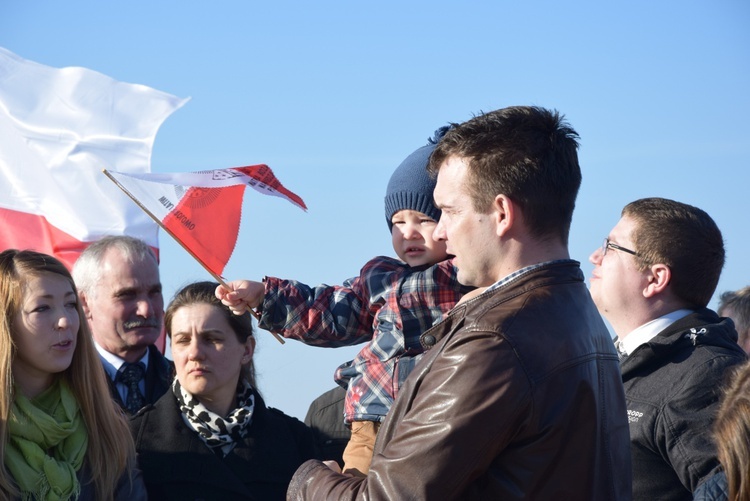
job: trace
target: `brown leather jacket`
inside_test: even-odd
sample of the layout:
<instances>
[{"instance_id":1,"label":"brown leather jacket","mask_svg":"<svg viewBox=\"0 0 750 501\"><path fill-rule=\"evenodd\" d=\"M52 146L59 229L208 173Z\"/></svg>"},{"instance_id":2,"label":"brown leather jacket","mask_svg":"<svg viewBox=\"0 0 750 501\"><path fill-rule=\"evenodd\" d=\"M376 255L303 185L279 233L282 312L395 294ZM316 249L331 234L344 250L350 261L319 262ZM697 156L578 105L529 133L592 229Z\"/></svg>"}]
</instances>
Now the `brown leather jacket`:
<instances>
[{"instance_id":1,"label":"brown leather jacket","mask_svg":"<svg viewBox=\"0 0 750 501\"><path fill-rule=\"evenodd\" d=\"M330 499L435 500L506 499L625 500L631 498L631 466L627 416L618 360L609 334L586 289L578 262L563 261L543 265L492 291L488 291L455 308L443 321L422 335L424 344L435 344L411 374L379 432L368 478L354 478L337 474L315 460L303 464L292 479L287 499Z\"/></svg>"}]
</instances>

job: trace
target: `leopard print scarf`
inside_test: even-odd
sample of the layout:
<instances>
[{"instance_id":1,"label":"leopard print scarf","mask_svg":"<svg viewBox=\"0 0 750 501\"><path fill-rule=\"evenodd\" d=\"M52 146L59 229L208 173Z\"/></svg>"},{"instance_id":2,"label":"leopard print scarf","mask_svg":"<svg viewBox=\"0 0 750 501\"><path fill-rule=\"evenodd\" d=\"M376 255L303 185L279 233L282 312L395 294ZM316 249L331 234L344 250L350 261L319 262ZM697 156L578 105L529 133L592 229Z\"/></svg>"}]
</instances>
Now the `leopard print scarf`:
<instances>
[{"instance_id":1,"label":"leopard print scarf","mask_svg":"<svg viewBox=\"0 0 750 501\"><path fill-rule=\"evenodd\" d=\"M179 382L176 377L172 386L172 390L177 400L185 423L198 434L201 439L214 453L223 458L248 434L254 410L254 394L249 383L242 381L238 384L237 397L238 407L232 411L225 417L220 416L208 410L195 397L180 386Z\"/></svg>"}]
</instances>

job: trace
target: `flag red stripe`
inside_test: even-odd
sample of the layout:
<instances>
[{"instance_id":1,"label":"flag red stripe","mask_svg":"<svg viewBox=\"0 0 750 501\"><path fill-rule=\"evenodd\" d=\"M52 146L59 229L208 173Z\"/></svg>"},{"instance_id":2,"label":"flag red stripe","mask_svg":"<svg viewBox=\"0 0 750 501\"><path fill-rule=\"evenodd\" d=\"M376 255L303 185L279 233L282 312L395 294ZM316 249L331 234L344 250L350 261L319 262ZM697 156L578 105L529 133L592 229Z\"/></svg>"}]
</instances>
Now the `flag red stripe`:
<instances>
[{"instance_id":1,"label":"flag red stripe","mask_svg":"<svg viewBox=\"0 0 750 501\"><path fill-rule=\"evenodd\" d=\"M9 209L0 208L0 249L17 249L21 250L28 249L52 255L64 263L69 270L81 252L89 243L82 242L57 228L48 222L44 216L37 215Z\"/></svg>"},{"instance_id":2,"label":"flag red stripe","mask_svg":"<svg viewBox=\"0 0 750 501\"><path fill-rule=\"evenodd\" d=\"M49 223L44 216L4 208L0 208L0 251L9 249L32 250L54 256L58 259L70 270L81 252L90 244L78 240ZM166 342L166 336L163 330L155 345L164 354ZM158 249L152 247L158 259Z\"/></svg>"}]
</instances>

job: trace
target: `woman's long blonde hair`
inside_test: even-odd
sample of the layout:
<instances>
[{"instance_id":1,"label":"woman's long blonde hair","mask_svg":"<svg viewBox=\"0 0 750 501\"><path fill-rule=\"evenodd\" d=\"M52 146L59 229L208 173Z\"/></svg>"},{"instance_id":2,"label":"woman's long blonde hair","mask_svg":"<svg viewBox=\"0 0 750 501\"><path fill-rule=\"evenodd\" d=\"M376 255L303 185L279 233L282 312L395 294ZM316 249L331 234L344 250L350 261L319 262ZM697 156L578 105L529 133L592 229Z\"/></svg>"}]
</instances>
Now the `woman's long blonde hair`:
<instances>
[{"instance_id":1,"label":"woman's long blonde hair","mask_svg":"<svg viewBox=\"0 0 750 501\"><path fill-rule=\"evenodd\" d=\"M88 446L83 469L87 468L96 489L96 499L113 500L115 488L124 472L131 473L135 463L135 449L124 414L111 397L102 365L92 339L84 313L78 303L77 309L80 320L76 347L70 367L58 375L68 383L77 400L88 435ZM61 262L51 256L32 251L6 250L0 254L0 304L3 308L0 324L0 416L0 457L5 457L5 449L8 438L8 421L14 398L14 379L12 373L12 364L17 351L12 336L13 322L21 305L24 280L50 272L67 278L76 293L76 288L70 273ZM5 500L17 497L19 492L3 461L3 465L0 469L0 499Z\"/></svg>"},{"instance_id":2,"label":"woman's long blonde hair","mask_svg":"<svg viewBox=\"0 0 750 501\"><path fill-rule=\"evenodd\" d=\"M730 382L724 391L722 402L714 424L714 437L717 448L718 458L724 469L728 485L729 501L736 501L750 499L750 361L734 369Z\"/></svg>"}]
</instances>

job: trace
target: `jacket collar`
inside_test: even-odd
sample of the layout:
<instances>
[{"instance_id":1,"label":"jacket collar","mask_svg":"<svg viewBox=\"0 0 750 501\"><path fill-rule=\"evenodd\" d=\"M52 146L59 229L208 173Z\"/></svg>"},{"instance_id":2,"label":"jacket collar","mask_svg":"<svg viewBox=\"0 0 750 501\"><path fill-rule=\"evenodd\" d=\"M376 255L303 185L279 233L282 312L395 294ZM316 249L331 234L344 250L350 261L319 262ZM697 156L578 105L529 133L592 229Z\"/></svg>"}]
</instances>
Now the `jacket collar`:
<instances>
[{"instance_id":1,"label":"jacket collar","mask_svg":"<svg viewBox=\"0 0 750 501\"><path fill-rule=\"evenodd\" d=\"M155 460L146 465L142 469L149 472L147 483L159 478L167 479L171 482L189 481L198 477L207 488L214 488L219 492L233 491L242 496L251 496L244 482L248 476L264 476L264 465L253 448L244 447L240 443L226 458L221 459L207 447L196 433L185 425L175 397L170 389L155 405L144 408L132 419L137 428L136 443L137 451L156 443L154 454L142 454L142 459L159 457L162 451L177 452L176 457L180 457L179 452L186 452L194 456L188 461L171 461ZM252 427L261 429L267 419L268 410L259 394L255 391L255 406ZM253 439L249 436L246 441Z\"/></svg>"},{"instance_id":2,"label":"jacket collar","mask_svg":"<svg viewBox=\"0 0 750 501\"><path fill-rule=\"evenodd\" d=\"M514 274L511 280L505 281L500 285L489 288L481 294L455 307L440 321L424 332L420 337L420 341L424 349L430 349L448 333L460 328L465 322L468 316L477 317L500 304L538 287L566 283L578 282L583 284L584 276L578 261L572 260L556 260L531 267L518 275Z\"/></svg>"},{"instance_id":3,"label":"jacket collar","mask_svg":"<svg viewBox=\"0 0 750 501\"><path fill-rule=\"evenodd\" d=\"M721 318L712 310L705 308L701 308L682 318L673 323L646 343L638 347L622 364L629 369L651 360L669 357L674 352L697 346L710 346L724 349L740 354L744 353L737 343L737 333L732 323L727 318Z\"/></svg>"}]
</instances>

